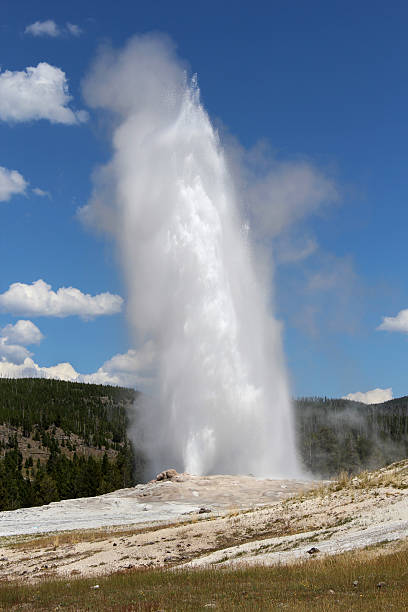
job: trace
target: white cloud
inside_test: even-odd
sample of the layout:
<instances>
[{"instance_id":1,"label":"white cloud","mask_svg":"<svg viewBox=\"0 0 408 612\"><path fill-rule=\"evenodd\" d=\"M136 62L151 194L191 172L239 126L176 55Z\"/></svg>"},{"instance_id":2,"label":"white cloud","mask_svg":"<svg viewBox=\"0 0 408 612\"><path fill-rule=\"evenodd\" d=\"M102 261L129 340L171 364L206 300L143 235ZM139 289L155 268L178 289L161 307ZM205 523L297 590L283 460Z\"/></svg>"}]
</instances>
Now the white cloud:
<instances>
[{"instance_id":1,"label":"white cloud","mask_svg":"<svg viewBox=\"0 0 408 612\"><path fill-rule=\"evenodd\" d=\"M25 359L31 357L32 353L25 348L26 345L37 344L43 339L43 335L36 325L27 320L18 320L15 325L9 324L0 330L0 362L5 363L10 363L13 365L21 365Z\"/></svg>"},{"instance_id":2,"label":"white cloud","mask_svg":"<svg viewBox=\"0 0 408 612\"><path fill-rule=\"evenodd\" d=\"M0 311L23 316L41 316L64 317L76 315L86 319L104 315L111 315L120 312L123 302L122 297L106 292L93 296L83 293L78 289L71 287L63 287L54 292L49 284L40 279L30 285L18 282L11 285L7 291L0 295Z\"/></svg>"},{"instance_id":3,"label":"white cloud","mask_svg":"<svg viewBox=\"0 0 408 612\"><path fill-rule=\"evenodd\" d=\"M42 197L46 197L51 198L51 194L47 191L43 190L40 188L33 188L32 191L35 195Z\"/></svg>"},{"instance_id":4,"label":"white cloud","mask_svg":"<svg viewBox=\"0 0 408 612\"><path fill-rule=\"evenodd\" d=\"M124 354L118 354L107 361L93 374L81 374L76 371L71 364L66 362L49 367L42 367L33 361L29 355L24 353L12 355L13 359L2 358L0 342L0 377L7 378L23 378L27 377L65 380L69 381L132 387L138 388L148 386L151 381L149 376L154 359L154 350L151 342L147 342L139 351L131 350ZM23 347L17 347L24 351Z\"/></svg>"},{"instance_id":5,"label":"white cloud","mask_svg":"<svg viewBox=\"0 0 408 612\"><path fill-rule=\"evenodd\" d=\"M37 21L31 24L26 27L24 33L37 37L50 37L54 38L68 35L78 37L83 33L82 29L78 25L67 22L65 28L59 27L53 19L49 19L44 21Z\"/></svg>"},{"instance_id":6,"label":"white cloud","mask_svg":"<svg viewBox=\"0 0 408 612\"><path fill-rule=\"evenodd\" d=\"M365 404L375 404L385 402L389 400L393 399L392 388L383 389L378 388L365 392L359 392L351 393L343 397L342 399L347 399L349 400L361 402Z\"/></svg>"},{"instance_id":7,"label":"white cloud","mask_svg":"<svg viewBox=\"0 0 408 612\"><path fill-rule=\"evenodd\" d=\"M394 317L383 317L383 321L377 328L377 330L392 331L404 333L408 333L408 309L403 309Z\"/></svg>"},{"instance_id":8,"label":"white cloud","mask_svg":"<svg viewBox=\"0 0 408 612\"><path fill-rule=\"evenodd\" d=\"M51 37L57 37L61 35L61 32L55 21L49 19L44 21L37 21L29 25L25 29L25 34L29 34L36 37L48 36Z\"/></svg>"},{"instance_id":9,"label":"white cloud","mask_svg":"<svg viewBox=\"0 0 408 612\"><path fill-rule=\"evenodd\" d=\"M0 365L3 363L9 363L13 366L17 364L22 364L26 358L28 358L33 354L24 347L18 345L8 344L7 339L0 337Z\"/></svg>"},{"instance_id":10,"label":"white cloud","mask_svg":"<svg viewBox=\"0 0 408 612\"><path fill-rule=\"evenodd\" d=\"M68 105L73 98L69 93L66 75L61 69L41 61L36 67L29 67L21 71L0 71L0 119L4 121L17 122L45 119L52 123L73 124L78 124L87 120L89 114L84 110L74 111Z\"/></svg>"},{"instance_id":11,"label":"white cloud","mask_svg":"<svg viewBox=\"0 0 408 612\"><path fill-rule=\"evenodd\" d=\"M76 37L80 36L83 32L83 31L78 25L67 22L66 25L66 29L68 33L75 37Z\"/></svg>"},{"instance_id":12,"label":"white cloud","mask_svg":"<svg viewBox=\"0 0 408 612\"><path fill-rule=\"evenodd\" d=\"M1 337L5 338L8 343L13 342L24 346L34 344L39 344L44 337L41 331L35 324L28 320L19 320L14 325L10 324L6 325L0 332Z\"/></svg>"},{"instance_id":13,"label":"white cloud","mask_svg":"<svg viewBox=\"0 0 408 612\"><path fill-rule=\"evenodd\" d=\"M0 361L0 377L5 378L24 378L28 377L37 378L53 378L61 380L69 380L76 381L79 375L69 363L62 363L52 367L41 367L33 361L30 357L26 357L21 363L13 363L6 360Z\"/></svg>"},{"instance_id":14,"label":"white cloud","mask_svg":"<svg viewBox=\"0 0 408 612\"><path fill-rule=\"evenodd\" d=\"M28 183L24 178L18 171L14 170L10 170L0 166L0 201L8 201L13 195L20 194L25 194ZM0 103L1 106L1 100Z\"/></svg>"},{"instance_id":15,"label":"white cloud","mask_svg":"<svg viewBox=\"0 0 408 612\"><path fill-rule=\"evenodd\" d=\"M85 382L93 382L97 384L109 384L125 386L133 386L146 384L149 380L148 374L153 366L155 358L155 352L153 343L149 341L138 350L131 349L126 354L117 354L103 364L96 373L89 375L85 375L83 378Z\"/></svg>"}]
</instances>

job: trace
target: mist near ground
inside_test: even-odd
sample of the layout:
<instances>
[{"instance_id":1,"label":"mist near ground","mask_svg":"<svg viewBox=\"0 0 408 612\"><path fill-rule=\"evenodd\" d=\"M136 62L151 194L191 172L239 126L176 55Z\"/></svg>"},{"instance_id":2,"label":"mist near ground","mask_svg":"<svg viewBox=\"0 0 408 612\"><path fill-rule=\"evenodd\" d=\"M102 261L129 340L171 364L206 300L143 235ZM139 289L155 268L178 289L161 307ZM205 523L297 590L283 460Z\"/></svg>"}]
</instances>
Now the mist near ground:
<instances>
[{"instance_id":1,"label":"mist near ground","mask_svg":"<svg viewBox=\"0 0 408 612\"><path fill-rule=\"evenodd\" d=\"M375 469L406 458L408 454L408 397L394 399L380 404L369 405L349 400L313 397L315 398L299 398L295 403L297 442L299 453L305 470L315 476L326 477L336 477L340 472L357 473L363 470Z\"/></svg>"}]
</instances>

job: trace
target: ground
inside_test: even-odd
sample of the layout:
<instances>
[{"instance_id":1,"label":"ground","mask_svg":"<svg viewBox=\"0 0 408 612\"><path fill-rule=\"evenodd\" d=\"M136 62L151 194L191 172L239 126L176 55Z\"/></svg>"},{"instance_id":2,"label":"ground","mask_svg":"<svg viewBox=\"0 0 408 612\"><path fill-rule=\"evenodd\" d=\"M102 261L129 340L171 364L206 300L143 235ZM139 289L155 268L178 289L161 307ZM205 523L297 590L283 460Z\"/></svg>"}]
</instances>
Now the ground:
<instances>
[{"instance_id":1,"label":"ground","mask_svg":"<svg viewBox=\"0 0 408 612\"><path fill-rule=\"evenodd\" d=\"M201 477L185 474L169 479L115 492L100 497L54 503L44 507L4 512L0 516L0 580L38 582L46 578L78 576L95 578L120 571L134 571L139 568L206 568L268 566L305 560L311 563L325 556L383 543L389 547L398 546L408 533L408 460L373 473L365 473L353 479L345 476L335 483L263 480L248 476L219 476Z\"/></svg>"}]
</instances>

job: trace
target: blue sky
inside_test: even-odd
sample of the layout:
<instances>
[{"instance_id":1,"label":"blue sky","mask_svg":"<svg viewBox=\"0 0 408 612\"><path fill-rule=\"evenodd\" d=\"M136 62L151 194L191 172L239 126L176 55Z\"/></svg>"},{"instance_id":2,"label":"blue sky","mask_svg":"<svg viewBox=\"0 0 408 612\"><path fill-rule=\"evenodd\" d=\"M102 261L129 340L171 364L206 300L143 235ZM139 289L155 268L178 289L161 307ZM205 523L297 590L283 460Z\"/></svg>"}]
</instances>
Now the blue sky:
<instances>
[{"instance_id":1,"label":"blue sky","mask_svg":"<svg viewBox=\"0 0 408 612\"><path fill-rule=\"evenodd\" d=\"M18 172L28 184L23 193L12 193L0 203L1 258L0 293L3 297L13 283L29 284L42 278L55 291L62 287L73 287L91 296L107 293L128 297L113 243L83 227L75 213L91 197L93 169L110 158L110 148L104 124L82 98L81 83L100 45L108 41L120 48L134 34L156 31L165 32L176 42L178 53L198 75L203 103L223 134L232 135L249 151L261 143L278 163L307 163L329 182L336 197L322 198L290 221L271 244L275 265L275 298L277 315L283 323L285 349L294 395L342 396L352 392L392 388L394 396L407 395L406 365L408 322L403 315L377 330L384 317L394 317L408 307L408 289L405 277L405 236L408 218L406 199L408 176L406 169L407 36L408 6L403 2L210 2L73 2L68 3L4 2L0 24L0 70L16 73L43 62L64 72L72 99L66 105L74 111L87 110L89 117L74 115L71 123L52 122L47 118L13 119L0 105L0 167ZM103 376L117 376L122 362L108 363L112 357L132 349L124 314L109 304L100 317L85 312L91 302L80 296L81 310L66 315L43 313L18 312L17 305L1 305L0 329L21 319L32 321L45 336L40 343L29 345L31 329L23 340L34 361L43 368L67 361L81 374L93 374L107 361ZM37 31L25 28L51 19L57 25ZM32 191L37 188L47 193L40 196Z\"/></svg>"}]
</instances>

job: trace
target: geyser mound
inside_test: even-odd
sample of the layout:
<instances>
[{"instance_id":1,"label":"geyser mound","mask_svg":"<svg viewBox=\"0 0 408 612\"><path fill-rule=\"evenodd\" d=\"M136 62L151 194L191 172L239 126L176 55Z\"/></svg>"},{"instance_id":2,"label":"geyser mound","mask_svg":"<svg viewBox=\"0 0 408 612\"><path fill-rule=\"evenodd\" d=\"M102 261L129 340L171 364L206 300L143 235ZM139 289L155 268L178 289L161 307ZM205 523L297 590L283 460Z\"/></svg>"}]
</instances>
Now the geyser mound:
<instances>
[{"instance_id":1,"label":"geyser mound","mask_svg":"<svg viewBox=\"0 0 408 612\"><path fill-rule=\"evenodd\" d=\"M189 80L169 41L162 37L135 37L120 53L104 51L83 86L89 105L112 111L115 117L112 161L97 172L94 197L81 213L89 220L115 233L129 290L128 315L136 341L154 340L157 358L152 399L143 407L142 422L137 422L144 435L136 440L138 447L142 444L149 459L149 476L169 465L194 474L225 473L251 473L262 476L286 476L298 473L293 432L291 405L281 343L280 325L268 312L268 296L255 271L249 232L240 216L235 190L220 141L201 103L196 78Z\"/></svg>"}]
</instances>

